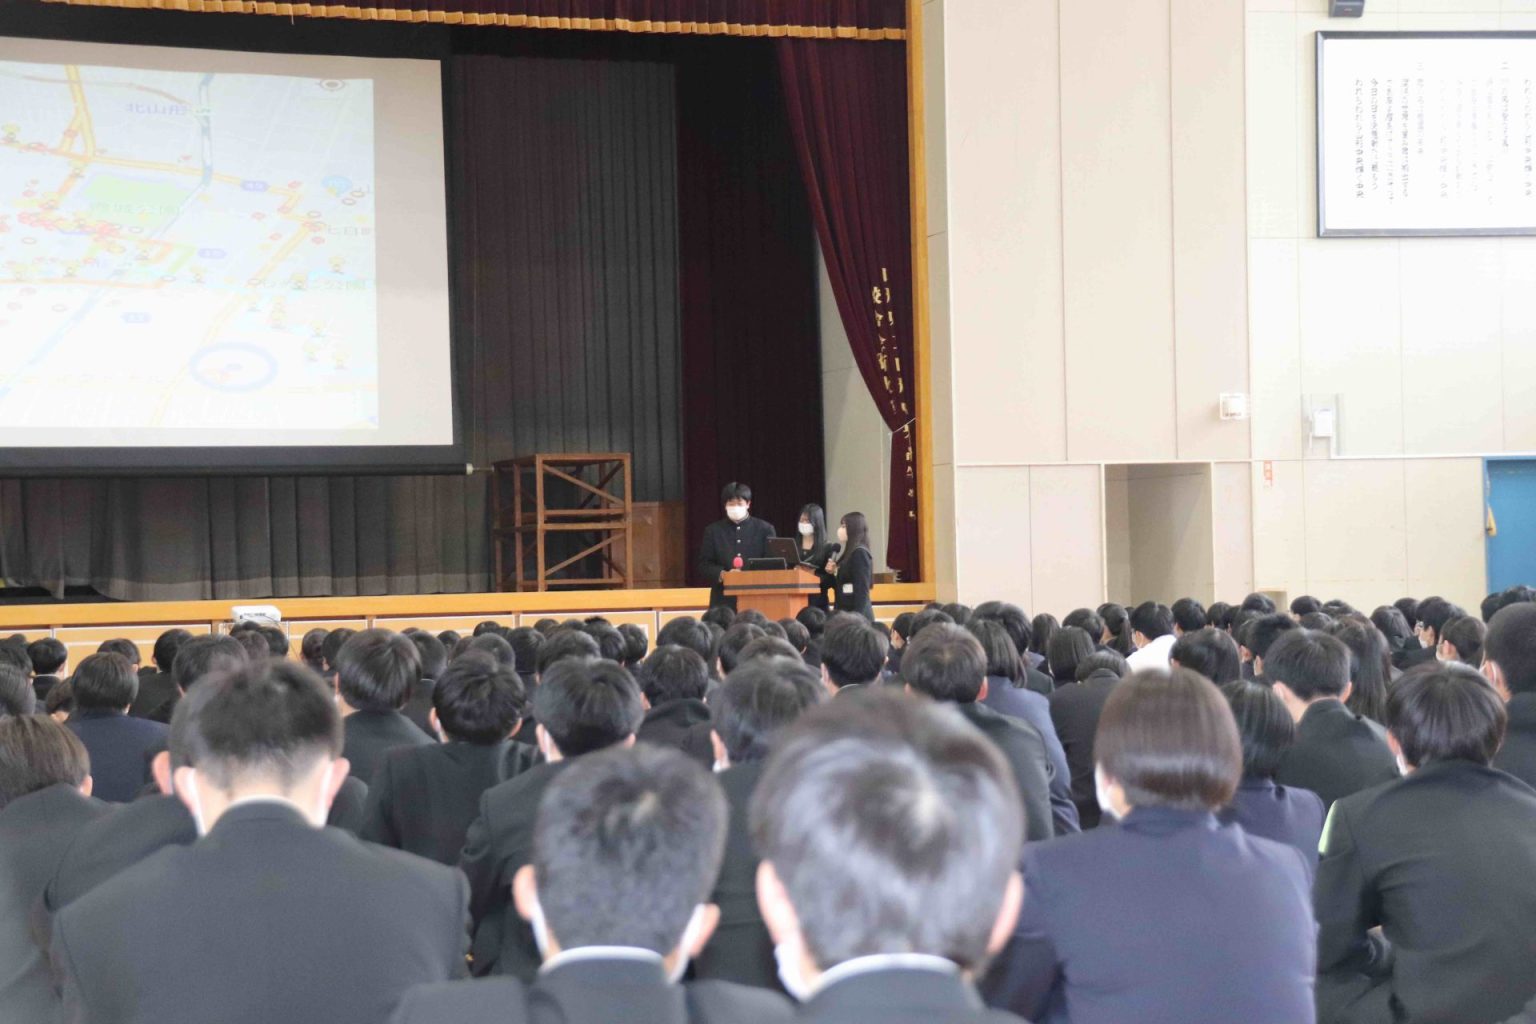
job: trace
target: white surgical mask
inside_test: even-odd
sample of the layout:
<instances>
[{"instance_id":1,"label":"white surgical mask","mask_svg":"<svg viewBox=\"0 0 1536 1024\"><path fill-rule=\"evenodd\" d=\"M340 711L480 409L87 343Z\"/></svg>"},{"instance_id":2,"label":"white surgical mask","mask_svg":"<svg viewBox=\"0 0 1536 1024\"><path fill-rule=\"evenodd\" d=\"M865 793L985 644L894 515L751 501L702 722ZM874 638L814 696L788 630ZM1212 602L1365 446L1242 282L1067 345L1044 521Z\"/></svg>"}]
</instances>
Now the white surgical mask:
<instances>
[{"instance_id":1,"label":"white surgical mask","mask_svg":"<svg viewBox=\"0 0 1536 1024\"><path fill-rule=\"evenodd\" d=\"M549 942L548 927L541 904L535 899L531 909L530 924L541 960L547 959Z\"/></svg>"},{"instance_id":2,"label":"white surgical mask","mask_svg":"<svg viewBox=\"0 0 1536 1024\"><path fill-rule=\"evenodd\" d=\"M803 536L810 536L814 535L814 527L812 524L803 522L798 524L799 533Z\"/></svg>"},{"instance_id":3,"label":"white surgical mask","mask_svg":"<svg viewBox=\"0 0 1536 1024\"><path fill-rule=\"evenodd\" d=\"M808 1000L812 993L810 984L806 980L803 973L800 942L785 942L775 945L774 950L778 976L782 985L791 997L800 1002Z\"/></svg>"},{"instance_id":4,"label":"white surgical mask","mask_svg":"<svg viewBox=\"0 0 1536 1024\"><path fill-rule=\"evenodd\" d=\"M675 984L681 981L688 967L690 960L689 951L697 940L698 936L704 925L704 905L696 905L685 928L678 946L678 957L669 975L669 982Z\"/></svg>"},{"instance_id":5,"label":"white surgical mask","mask_svg":"<svg viewBox=\"0 0 1536 1024\"><path fill-rule=\"evenodd\" d=\"M733 522L739 523L745 520L748 515L748 508L744 506L739 506L733 505L726 508L727 517Z\"/></svg>"},{"instance_id":6,"label":"white surgical mask","mask_svg":"<svg viewBox=\"0 0 1536 1024\"><path fill-rule=\"evenodd\" d=\"M847 542L848 536L846 528L840 525L837 532L838 542L845 545Z\"/></svg>"}]
</instances>

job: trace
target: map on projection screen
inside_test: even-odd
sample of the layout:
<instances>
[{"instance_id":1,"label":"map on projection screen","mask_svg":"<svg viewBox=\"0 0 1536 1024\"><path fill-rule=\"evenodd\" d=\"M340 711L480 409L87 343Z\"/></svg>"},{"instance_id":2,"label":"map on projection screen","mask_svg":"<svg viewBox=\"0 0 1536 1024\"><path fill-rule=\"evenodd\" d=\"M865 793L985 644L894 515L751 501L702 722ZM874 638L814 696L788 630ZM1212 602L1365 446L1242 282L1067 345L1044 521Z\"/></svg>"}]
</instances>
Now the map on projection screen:
<instances>
[{"instance_id":1,"label":"map on projection screen","mask_svg":"<svg viewBox=\"0 0 1536 1024\"><path fill-rule=\"evenodd\" d=\"M379 391L373 81L0 61L0 428L83 427L134 432L223 429L370 431L379 427Z\"/></svg>"}]
</instances>

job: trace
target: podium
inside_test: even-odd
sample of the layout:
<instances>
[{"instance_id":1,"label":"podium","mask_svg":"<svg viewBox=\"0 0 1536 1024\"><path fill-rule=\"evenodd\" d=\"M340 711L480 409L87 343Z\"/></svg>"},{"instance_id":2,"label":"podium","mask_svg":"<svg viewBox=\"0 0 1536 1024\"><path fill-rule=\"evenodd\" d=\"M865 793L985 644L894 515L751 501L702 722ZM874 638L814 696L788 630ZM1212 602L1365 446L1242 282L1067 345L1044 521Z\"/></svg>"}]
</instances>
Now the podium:
<instances>
[{"instance_id":1,"label":"podium","mask_svg":"<svg viewBox=\"0 0 1536 1024\"><path fill-rule=\"evenodd\" d=\"M807 607L809 597L816 595L821 589L816 573L802 567L783 570L735 570L726 572L722 578L725 596L736 598L738 611L757 610L773 621L795 617L799 611Z\"/></svg>"}]
</instances>

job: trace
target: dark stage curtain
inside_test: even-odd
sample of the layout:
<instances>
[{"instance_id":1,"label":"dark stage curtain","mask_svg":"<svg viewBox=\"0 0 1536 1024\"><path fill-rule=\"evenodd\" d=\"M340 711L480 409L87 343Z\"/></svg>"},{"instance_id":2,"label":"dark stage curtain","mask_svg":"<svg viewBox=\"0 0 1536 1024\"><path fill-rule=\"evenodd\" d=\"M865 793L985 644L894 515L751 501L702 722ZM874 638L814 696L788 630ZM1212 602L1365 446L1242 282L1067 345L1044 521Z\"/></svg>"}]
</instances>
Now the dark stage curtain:
<instances>
[{"instance_id":1,"label":"dark stage curtain","mask_svg":"<svg viewBox=\"0 0 1536 1024\"><path fill-rule=\"evenodd\" d=\"M669 65L642 62L464 58L453 66L447 95L457 357L466 436L475 462L543 450L607 449L635 452L637 497L669 501L681 497L681 443L678 424L677 193L673 71ZM0 575L12 586L88 585L115 599L150 600L477 591L490 588L486 477L316 477L211 477L172 479L0 480Z\"/></svg>"},{"instance_id":2,"label":"dark stage curtain","mask_svg":"<svg viewBox=\"0 0 1536 1024\"><path fill-rule=\"evenodd\" d=\"M903 39L906 0L350 0L345 4L286 0L52 0L72 5L215 13L250 14L415 23L440 23L519 28L602 30L635 33L752 36L787 36L834 39Z\"/></svg>"},{"instance_id":3,"label":"dark stage curtain","mask_svg":"<svg viewBox=\"0 0 1536 1024\"><path fill-rule=\"evenodd\" d=\"M684 199L680 210L685 477L690 545L696 544L706 524L723 516L718 494L723 483L739 479L754 488L754 513L773 522L781 535L793 535L799 507L808 502L825 503L817 279L813 230L770 48L742 45L717 48L711 56L679 67L679 187Z\"/></svg>"},{"instance_id":4,"label":"dark stage curtain","mask_svg":"<svg viewBox=\"0 0 1536 1024\"><path fill-rule=\"evenodd\" d=\"M922 579L917 512L916 416L927 412L916 407L905 46L893 43L850 46L789 38L776 43L789 117L814 221L842 321L857 364L888 429L894 432L891 456L890 529L886 561L909 579Z\"/></svg>"}]
</instances>

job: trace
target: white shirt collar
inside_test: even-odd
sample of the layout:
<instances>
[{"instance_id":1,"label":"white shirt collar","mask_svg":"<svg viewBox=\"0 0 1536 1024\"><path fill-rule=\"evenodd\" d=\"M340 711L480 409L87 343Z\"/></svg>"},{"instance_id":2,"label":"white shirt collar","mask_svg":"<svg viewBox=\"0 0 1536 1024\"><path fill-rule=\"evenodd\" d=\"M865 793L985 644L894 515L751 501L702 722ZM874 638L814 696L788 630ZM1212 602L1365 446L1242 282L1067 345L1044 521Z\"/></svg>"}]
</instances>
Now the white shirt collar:
<instances>
[{"instance_id":1,"label":"white shirt collar","mask_svg":"<svg viewBox=\"0 0 1536 1024\"><path fill-rule=\"evenodd\" d=\"M225 813L239 807L252 804L265 803L281 804L290 807L308 822L310 822L309 814L297 803L287 798L276 795L251 795L231 801L225 808Z\"/></svg>"},{"instance_id":2,"label":"white shirt collar","mask_svg":"<svg viewBox=\"0 0 1536 1024\"><path fill-rule=\"evenodd\" d=\"M540 968L541 974L568 963L601 959L621 959L655 963L659 969L664 965L664 957L650 950L637 947L615 946L586 946L561 951L544 962Z\"/></svg>"},{"instance_id":3,"label":"white shirt collar","mask_svg":"<svg viewBox=\"0 0 1536 1024\"><path fill-rule=\"evenodd\" d=\"M823 972L814 987L814 992L818 992L840 981L863 974L887 970L922 970L953 975L957 975L961 969L953 961L935 955L911 953L868 955L847 960Z\"/></svg>"}]
</instances>

